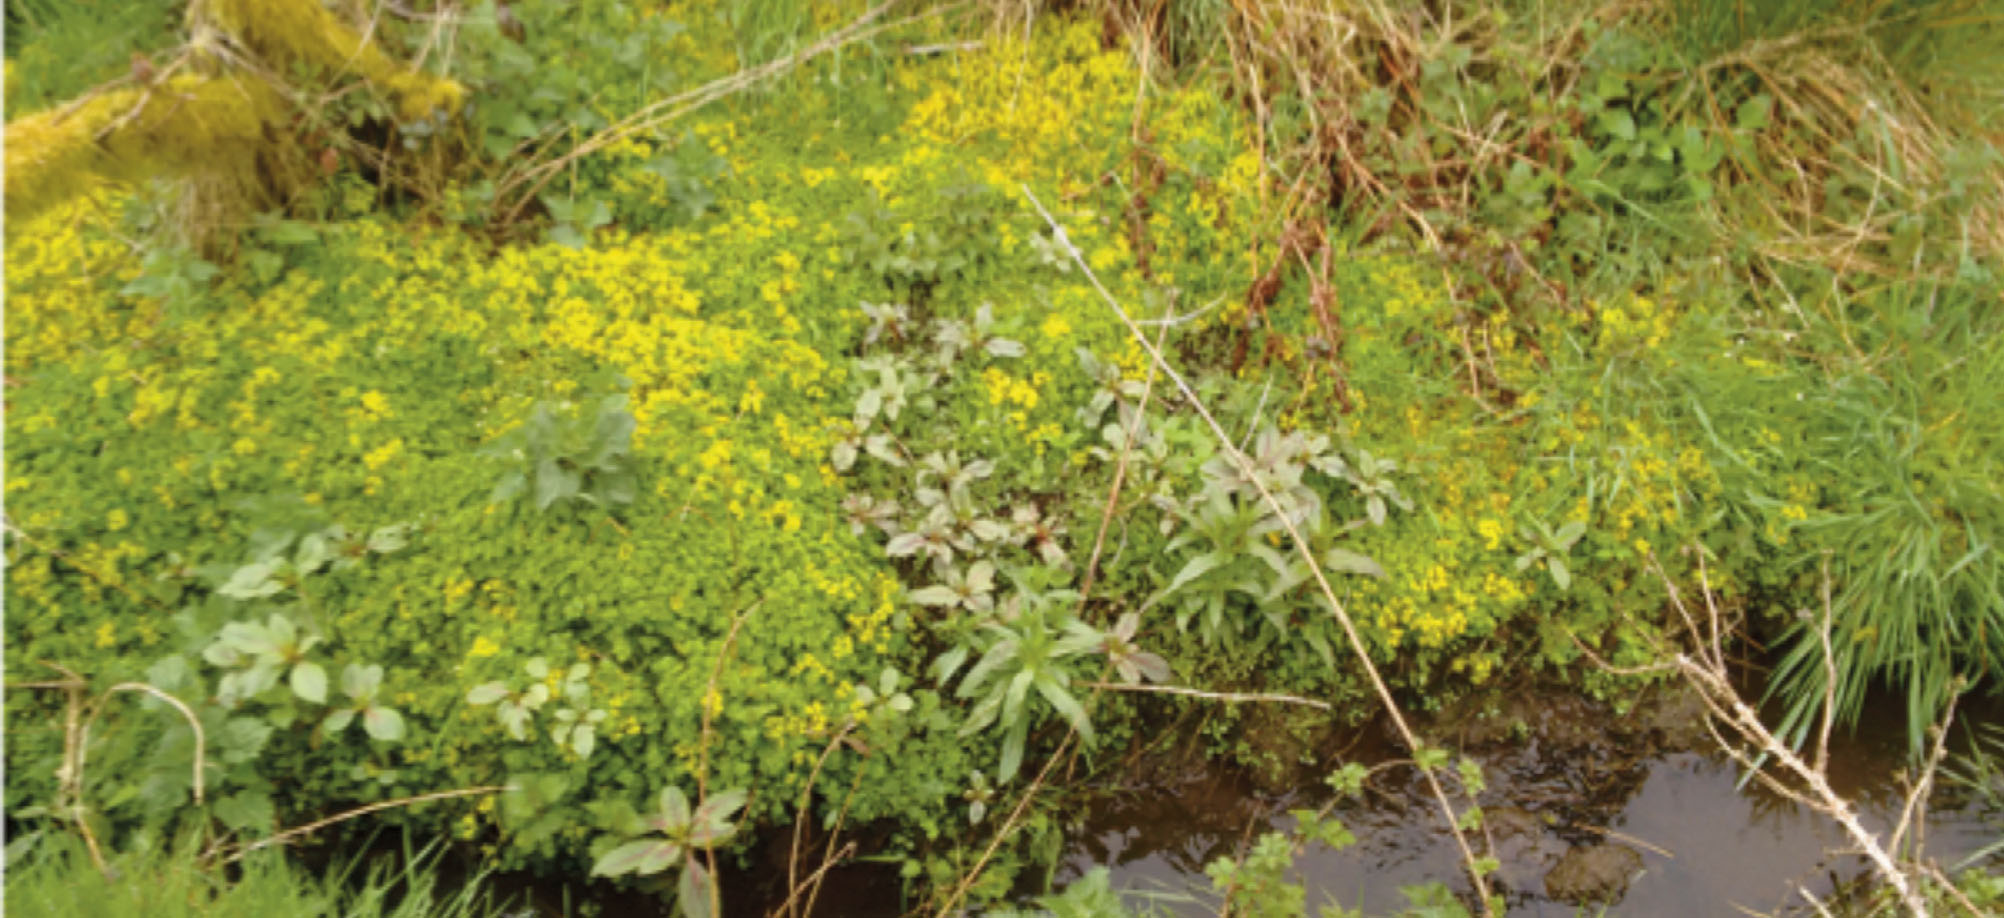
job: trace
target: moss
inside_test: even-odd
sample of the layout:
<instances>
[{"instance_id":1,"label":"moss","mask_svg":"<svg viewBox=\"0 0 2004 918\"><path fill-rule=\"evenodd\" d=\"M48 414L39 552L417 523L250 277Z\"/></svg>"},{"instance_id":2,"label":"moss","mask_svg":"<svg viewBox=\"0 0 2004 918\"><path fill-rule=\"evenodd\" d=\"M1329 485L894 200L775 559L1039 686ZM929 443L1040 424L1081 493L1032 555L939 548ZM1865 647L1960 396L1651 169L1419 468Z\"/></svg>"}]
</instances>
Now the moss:
<instances>
[{"instance_id":1,"label":"moss","mask_svg":"<svg viewBox=\"0 0 2004 918\"><path fill-rule=\"evenodd\" d=\"M457 112L465 91L455 82L413 71L380 50L361 33L345 25L316 0L200 0L190 8L190 22L219 29L249 49L255 57L269 63L303 64L333 75L353 73L396 96L400 118L407 121L421 120L436 111Z\"/></svg>"},{"instance_id":2,"label":"moss","mask_svg":"<svg viewBox=\"0 0 2004 918\"><path fill-rule=\"evenodd\" d=\"M283 109L277 92L256 81L190 77L178 77L152 87L104 92L67 108L31 115L6 126L6 203L8 221L29 219L66 199L91 192L106 183L131 183L158 176L190 177L202 171L244 177L256 171L259 151L266 145L265 125Z\"/></svg>"},{"instance_id":3,"label":"moss","mask_svg":"<svg viewBox=\"0 0 2004 918\"><path fill-rule=\"evenodd\" d=\"M56 204L106 185L166 177L190 181L190 210L205 227L224 222L243 207L263 207L283 198L280 191L297 183L298 167L287 162L289 142L280 126L288 106L277 87L234 68L206 76L180 75L153 85L99 91L63 107L18 119L6 127L6 200L8 221L31 219ZM198 49L212 43L200 35L205 28L222 32L271 69L291 73L302 65L328 78L353 73L395 97L401 118L414 122L438 112L457 112L465 93L457 83L410 70L312 0L202 0L189 9Z\"/></svg>"}]
</instances>

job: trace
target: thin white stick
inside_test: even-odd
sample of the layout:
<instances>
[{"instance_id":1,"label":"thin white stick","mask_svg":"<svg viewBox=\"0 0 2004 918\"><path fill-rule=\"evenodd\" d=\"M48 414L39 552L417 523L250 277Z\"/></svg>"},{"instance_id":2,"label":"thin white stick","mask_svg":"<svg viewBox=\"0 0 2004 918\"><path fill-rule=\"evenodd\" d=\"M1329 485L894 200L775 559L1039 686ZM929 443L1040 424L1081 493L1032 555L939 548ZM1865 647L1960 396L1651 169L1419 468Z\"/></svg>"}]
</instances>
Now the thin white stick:
<instances>
[{"instance_id":1,"label":"thin white stick","mask_svg":"<svg viewBox=\"0 0 2004 918\"><path fill-rule=\"evenodd\" d=\"M1232 703L1253 702L1272 702L1294 704L1312 707L1326 711L1333 710L1332 706L1325 702L1293 695L1266 693L1212 692L1177 686L1145 685L1124 683L1086 682L1082 686L1100 690L1128 692L1170 694Z\"/></svg>"}]
</instances>

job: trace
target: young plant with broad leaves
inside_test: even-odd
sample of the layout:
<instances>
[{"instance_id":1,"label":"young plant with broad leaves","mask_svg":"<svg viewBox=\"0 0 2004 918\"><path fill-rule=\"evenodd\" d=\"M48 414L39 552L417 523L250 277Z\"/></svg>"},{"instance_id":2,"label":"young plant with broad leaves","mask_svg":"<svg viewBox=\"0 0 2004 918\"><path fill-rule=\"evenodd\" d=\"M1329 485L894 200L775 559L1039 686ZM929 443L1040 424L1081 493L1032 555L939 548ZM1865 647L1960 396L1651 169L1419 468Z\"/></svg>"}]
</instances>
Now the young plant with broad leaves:
<instances>
[{"instance_id":1,"label":"young plant with broad leaves","mask_svg":"<svg viewBox=\"0 0 2004 918\"><path fill-rule=\"evenodd\" d=\"M1515 569L1521 572L1542 561L1560 591L1570 590L1571 574L1566 559L1572 548L1585 535L1586 523L1576 520L1565 523L1555 531L1541 519L1528 526L1519 526L1519 534L1533 546L1518 556L1515 562Z\"/></svg>"},{"instance_id":2,"label":"young plant with broad leaves","mask_svg":"<svg viewBox=\"0 0 2004 918\"><path fill-rule=\"evenodd\" d=\"M941 683L947 683L976 652L979 658L961 679L955 697L975 700L959 732L968 737L998 726L1003 732L1003 743L996 775L999 783L1009 782L1019 770L1031 728L1036 720L1030 701L1032 691L1089 742L1094 734L1088 715L1070 689L1074 678L1068 666L1105 648L1106 635L1080 620L1073 613L1080 594L1067 588L1039 591L1020 583L1017 591L1007 598L995 617L972 629L969 641L958 643L939 657L936 666Z\"/></svg>"},{"instance_id":3,"label":"young plant with broad leaves","mask_svg":"<svg viewBox=\"0 0 2004 918\"><path fill-rule=\"evenodd\" d=\"M602 506L632 503L638 491L638 475L631 453L636 421L628 409L625 394L612 394L599 400L592 411L581 412L539 401L523 425L497 439L485 449L488 454L512 463L516 467L505 473L491 495L491 501L505 504L530 493L538 512L559 504L575 502Z\"/></svg>"},{"instance_id":4,"label":"young plant with broad leaves","mask_svg":"<svg viewBox=\"0 0 2004 918\"><path fill-rule=\"evenodd\" d=\"M591 874L600 877L653 876L679 867L678 900L681 914L695 918L710 918L716 894L715 881L699 853L714 850L734 837L738 828L734 820L749 798L744 790L734 789L711 795L693 808L681 788L671 785L661 790L655 812L637 820L630 838L607 851L595 860Z\"/></svg>"},{"instance_id":5,"label":"young plant with broad leaves","mask_svg":"<svg viewBox=\"0 0 2004 918\"><path fill-rule=\"evenodd\" d=\"M595 748L597 726L608 716L606 711L591 706L590 663L579 661L566 669L553 694L550 679L552 670L546 658L538 656L524 662L523 669L529 680L518 689L501 679L480 684L468 690L465 701L472 706L494 706L497 720L514 740L527 741L536 712L557 697L563 701L552 713L551 739L558 747L569 750L581 758L588 758Z\"/></svg>"},{"instance_id":6,"label":"young plant with broad leaves","mask_svg":"<svg viewBox=\"0 0 2004 918\"><path fill-rule=\"evenodd\" d=\"M383 667L375 664L366 665L350 663L344 668L341 680L342 693L347 697L345 704L331 710L322 721L322 730L327 737L339 736L352 723L358 721L371 739L387 742L401 741L407 730L400 712L379 700L384 673Z\"/></svg>"}]
</instances>

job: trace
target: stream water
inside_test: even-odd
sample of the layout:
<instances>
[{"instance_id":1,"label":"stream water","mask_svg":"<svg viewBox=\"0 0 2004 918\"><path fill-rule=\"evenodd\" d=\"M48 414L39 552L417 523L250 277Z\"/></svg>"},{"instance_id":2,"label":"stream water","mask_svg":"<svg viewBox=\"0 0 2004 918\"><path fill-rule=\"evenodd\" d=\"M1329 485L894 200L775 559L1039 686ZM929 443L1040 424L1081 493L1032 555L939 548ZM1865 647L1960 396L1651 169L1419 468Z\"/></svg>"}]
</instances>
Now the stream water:
<instances>
[{"instance_id":1,"label":"stream water","mask_svg":"<svg viewBox=\"0 0 2004 918\"><path fill-rule=\"evenodd\" d=\"M1755 785L1741 786L1741 771L1678 721L1697 712L1676 709L1639 713L1627 724L1577 699L1540 699L1523 705L1530 718L1505 738L1480 726L1462 745L1483 767L1488 789L1481 795L1495 852L1504 864L1496 878L1514 916L1571 916L1598 912L1549 895L1545 878L1573 852L1611 845L1634 854L1602 852L1625 887L1605 914L1627 916L1770 915L1808 907L1803 893L1823 898L1867 871L1834 822ZM1177 785L1106 792L1078 823L1059 880L1073 879L1094 866L1109 867L1114 887L1168 915L1217 915L1218 901L1203 867L1215 858L1234 856L1260 833L1292 829L1290 810L1323 806L1333 795L1315 787L1269 794L1238 773L1215 773ZM1432 799L1412 768L1385 770L1361 799L1343 800L1332 809L1359 840L1342 851L1313 846L1297 859L1290 879L1308 887L1310 910L1330 901L1378 915L1405 904L1399 887L1438 880L1464 892L1459 855ZM1882 834L1893 824L1906 796L1897 776L1907 760L1900 721L1873 723L1869 717L1857 736L1833 739L1830 772L1836 790L1856 803L1866 826ZM1938 794L1924 821L1926 854L1948 868L1996 841L2000 814ZM1353 756L1369 765L1386 754L1381 744Z\"/></svg>"}]
</instances>

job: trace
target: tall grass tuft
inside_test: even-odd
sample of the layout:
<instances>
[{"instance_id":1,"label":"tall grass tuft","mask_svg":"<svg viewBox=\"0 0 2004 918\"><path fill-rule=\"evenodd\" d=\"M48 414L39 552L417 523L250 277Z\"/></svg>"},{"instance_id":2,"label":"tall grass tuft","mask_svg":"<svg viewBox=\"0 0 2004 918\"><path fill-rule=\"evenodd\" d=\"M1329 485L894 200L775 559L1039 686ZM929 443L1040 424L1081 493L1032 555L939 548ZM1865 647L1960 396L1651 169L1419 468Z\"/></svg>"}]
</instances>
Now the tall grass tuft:
<instances>
[{"instance_id":1,"label":"tall grass tuft","mask_svg":"<svg viewBox=\"0 0 2004 918\"><path fill-rule=\"evenodd\" d=\"M396 861L351 859L317 875L294 862L281 850L262 851L228 870L203 864L193 845L116 853L108 858L111 877L98 874L79 839L67 833L48 832L27 852L10 851L4 894L5 913L16 918L382 918L497 918L509 912L484 886L484 875L476 875L456 888L448 888L439 871L443 849L435 843Z\"/></svg>"},{"instance_id":2,"label":"tall grass tuft","mask_svg":"<svg viewBox=\"0 0 2004 918\"><path fill-rule=\"evenodd\" d=\"M1972 684L2004 674L2004 562L1997 543L2004 535L2004 376L2004 332L1994 292L1972 285L1896 283L1850 301L1841 313L1850 347L1827 359L1825 385L1803 388L1798 429L1811 472L1844 510L1803 524L1804 569L1829 560L1837 585L1829 608L1829 627L1837 674L1833 695L1841 715L1854 719L1870 685L1884 679L1906 695L1914 749L1921 748L1921 730L1945 709L1956 682ZM1817 630L1823 613L1815 611L1798 626L1777 674L1776 687L1790 703L1789 725L1798 731L1809 722L1827 687Z\"/></svg>"}]
</instances>

